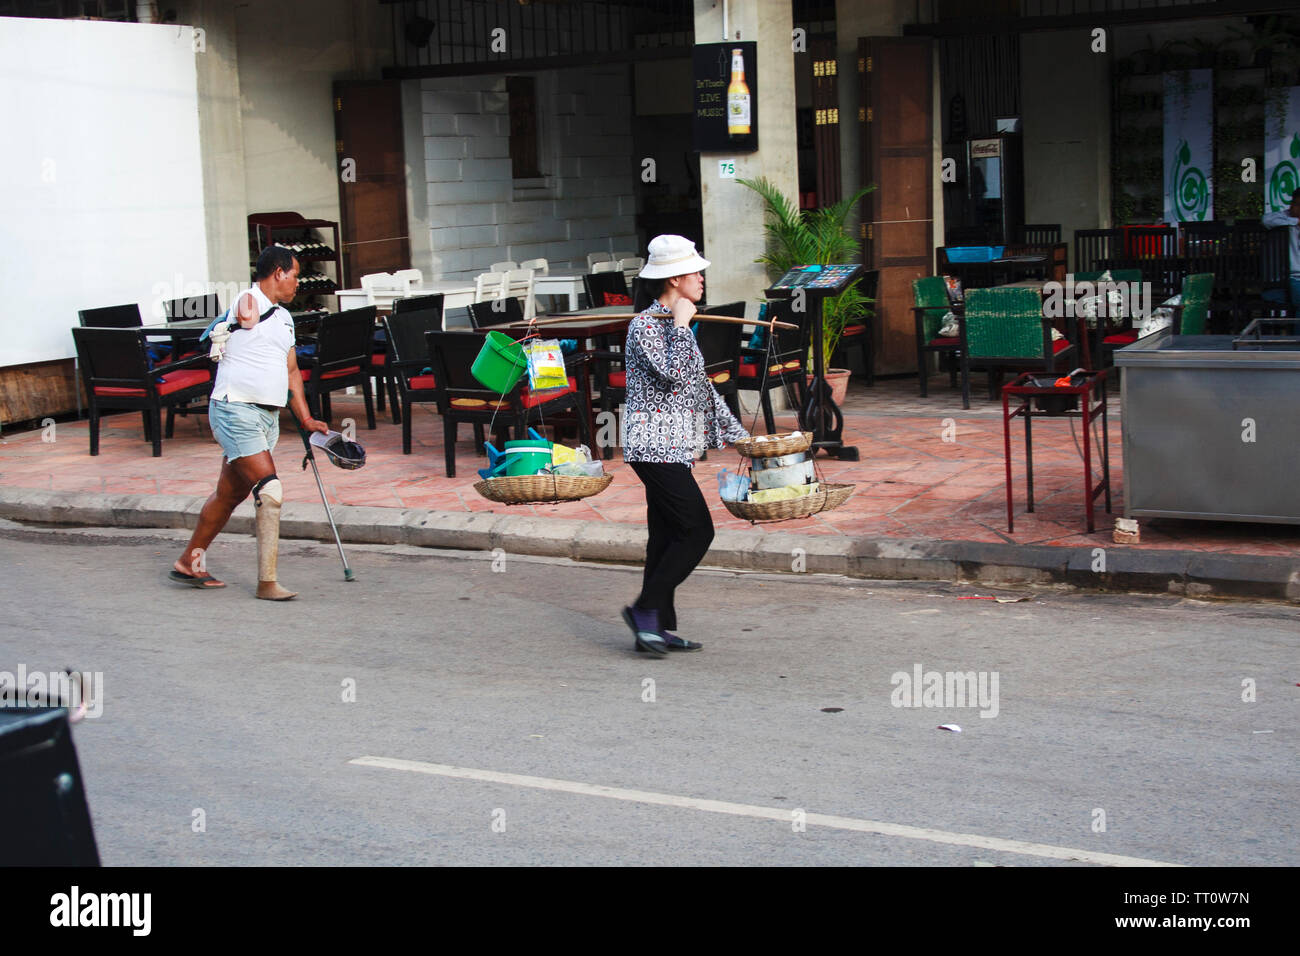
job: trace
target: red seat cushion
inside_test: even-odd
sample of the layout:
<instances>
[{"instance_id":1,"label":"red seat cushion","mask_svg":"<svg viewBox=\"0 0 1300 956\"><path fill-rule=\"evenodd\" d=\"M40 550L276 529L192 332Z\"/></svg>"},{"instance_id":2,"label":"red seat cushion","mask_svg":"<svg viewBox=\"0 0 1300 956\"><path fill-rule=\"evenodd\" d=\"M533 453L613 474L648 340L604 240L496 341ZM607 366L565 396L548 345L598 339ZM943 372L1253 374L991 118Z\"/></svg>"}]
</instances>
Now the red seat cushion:
<instances>
[{"instance_id":1,"label":"red seat cushion","mask_svg":"<svg viewBox=\"0 0 1300 956\"><path fill-rule=\"evenodd\" d=\"M521 402L524 408L530 408L542 403L578 391L575 377L568 377L568 387L561 389L549 389L535 394L526 386L521 392Z\"/></svg>"},{"instance_id":2,"label":"red seat cushion","mask_svg":"<svg viewBox=\"0 0 1300 956\"><path fill-rule=\"evenodd\" d=\"M157 390L160 395L166 395L191 387L207 383L212 379L210 373L205 370L192 369L174 372L164 376L164 381L157 385ZM145 398L147 393L145 389L113 386L97 386L94 390L96 395L105 396L117 396Z\"/></svg>"},{"instance_id":3,"label":"red seat cushion","mask_svg":"<svg viewBox=\"0 0 1300 956\"><path fill-rule=\"evenodd\" d=\"M634 302L628 295L622 294L605 292L603 295L605 306L631 306Z\"/></svg>"},{"instance_id":4,"label":"red seat cushion","mask_svg":"<svg viewBox=\"0 0 1300 956\"><path fill-rule=\"evenodd\" d=\"M608 383L611 387L626 388L626 371L611 371L609 374Z\"/></svg>"},{"instance_id":5,"label":"red seat cushion","mask_svg":"<svg viewBox=\"0 0 1300 956\"><path fill-rule=\"evenodd\" d=\"M436 388L435 376L431 374L423 374L410 378L408 387L413 390L432 389Z\"/></svg>"},{"instance_id":6,"label":"red seat cushion","mask_svg":"<svg viewBox=\"0 0 1300 956\"><path fill-rule=\"evenodd\" d=\"M177 361L182 361L199 355L198 351L187 351L178 357Z\"/></svg>"},{"instance_id":7,"label":"red seat cushion","mask_svg":"<svg viewBox=\"0 0 1300 956\"><path fill-rule=\"evenodd\" d=\"M362 367L358 366L354 366L335 370L322 375L324 380L334 379L360 373ZM304 368L300 370L304 382L310 380L313 370L310 368Z\"/></svg>"},{"instance_id":8,"label":"red seat cushion","mask_svg":"<svg viewBox=\"0 0 1300 956\"><path fill-rule=\"evenodd\" d=\"M371 366L387 366L389 359L388 353L375 353L372 355Z\"/></svg>"},{"instance_id":9,"label":"red seat cushion","mask_svg":"<svg viewBox=\"0 0 1300 956\"><path fill-rule=\"evenodd\" d=\"M936 337L927 343L930 347L956 348L960 347L960 337Z\"/></svg>"},{"instance_id":10,"label":"red seat cushion","mask_svg":"<svg viewBox=\"0 0 1300 956\"><path fill-rule=\"evenodd\" d=\"M1054 354L1071 347L1071 343L1066 339L1061 339L1053 342L1053 350Z\"/></svg>"},{"instance_id":11,"label":"red seat cushion","mask_svg":"<svg viewBox=\"0 0 1300 956\"><path fill-rule=\"evenodd\" d=\"M862 334L866 331L866 326L861 324L846 326L841 333L843 338L844 337L854 336Z\"/></svg>"},{"instance_id":12,"label":"red seat cushion","mask_svg":"<svg viewBox=\"0 0 1300 956\"><path fill-rule=\"evenodd\" d=\"M769 376L780 374L783 370L786 371L797 369L800 364L798 360L791 360L783 364L778 362L771 365L768 370ZM747 363L740 366L740 376L747 378L759 378L759 373L757 364Z\"/></svg>"},{"instance_id":13,"label":"red seat cushion","mask_svg":"<svg viewBox=\"0 0 1300 956\"><path fill-rule=\"evenodd\" d=\"M1103 344L1122 345L1126 345L1131 344L1137 340L1138 336L1135 331L1128 331L1108 336L1103 339Z\"/></svg>"}]
</instances>

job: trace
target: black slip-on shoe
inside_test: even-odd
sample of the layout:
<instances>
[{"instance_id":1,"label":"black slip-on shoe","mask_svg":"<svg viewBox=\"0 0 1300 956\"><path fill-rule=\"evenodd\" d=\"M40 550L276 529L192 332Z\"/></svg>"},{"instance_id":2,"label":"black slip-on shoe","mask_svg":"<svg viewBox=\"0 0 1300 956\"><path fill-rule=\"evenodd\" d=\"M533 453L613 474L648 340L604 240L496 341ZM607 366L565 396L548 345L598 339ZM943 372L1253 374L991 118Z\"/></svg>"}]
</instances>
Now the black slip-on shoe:
<instances>
[{"instance_id":1,"label":"black slip-on shoe","mask_svg":"<svg viewBox=\"0 0 1300 956\"><path fill-rule=\"evenodd\" d=\"M625 607L622 612L623 619L634 633L636 651L648 651L659 656L666 656L668 648L666 643L657 628L657 612L643 610L632 607Z\"/></svg>"},{"instance_id":2,"label":"black slip-on shoe","mask_svg":"<svg viewBox=\"0 0 1300 956\"><path fill-rule=\"evenodd\" d=\"M698 642L690 641L668 631L662 631L660 632L669 651L694 651L702 649L702 644Z\"/></svg>"}]
</instances>

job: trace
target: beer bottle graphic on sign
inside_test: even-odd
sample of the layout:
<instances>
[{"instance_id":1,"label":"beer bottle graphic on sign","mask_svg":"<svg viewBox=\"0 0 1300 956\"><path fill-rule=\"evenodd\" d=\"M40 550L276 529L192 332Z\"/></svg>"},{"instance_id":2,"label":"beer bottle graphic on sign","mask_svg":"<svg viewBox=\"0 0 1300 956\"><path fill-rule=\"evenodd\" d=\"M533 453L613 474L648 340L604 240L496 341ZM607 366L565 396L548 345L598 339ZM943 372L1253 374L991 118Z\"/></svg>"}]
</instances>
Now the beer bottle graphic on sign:
<instances>
[{"instance_id":1,"label":"beer bottle graphic on sign","mask_svg":"<svg viewBox=\"0 0 1300 956\"><path fill-rule=\"evenodd\" d=\"M743 55L741 48L733 48L732 53L732 62L731 79L727 93L728 119L728 135L734 137L748 136L751 131L751 98L749 88L745 81Z\"/></svg>"}]
</instances>

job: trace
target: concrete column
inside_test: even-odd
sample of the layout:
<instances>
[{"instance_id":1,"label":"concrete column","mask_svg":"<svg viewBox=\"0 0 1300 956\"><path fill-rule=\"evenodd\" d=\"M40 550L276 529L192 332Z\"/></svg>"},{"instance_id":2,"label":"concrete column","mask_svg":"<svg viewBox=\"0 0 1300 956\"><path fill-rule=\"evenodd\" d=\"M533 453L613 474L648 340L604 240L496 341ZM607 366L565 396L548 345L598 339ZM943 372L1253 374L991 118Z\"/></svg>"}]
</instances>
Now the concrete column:
<instances>
[{"instance_id":1,"label":"concrete column","mask_svg":"<svg viewBox=\"0 0 1300 956\"><path fill-rule=\"evenodd\" d=\"M235 6L216 0L192 0L178 4L178 20L204 31L196 37L195 57L199 103L199 121L209 273L205 278L210 282L247 284L249 274L244 148L236 38ZM222 295L222 306L228 305L228 296Z\"/></svg>"},{"instance_id":2,"label":"concrete column","mask_svg":"<svg viewBox=\"0 0 1300 956\"><path fill-rule=\"evenodd\" d=\"M1073 232L1078 229L1110 227L1110 126L1109 55L1091 52L1091 30L1026 33L1021 36L1022 103L1026 223L1061 223L1063 236L1073 257Z\"/></svg>"},{"instance_id":3,"label":"concrete column","mask_svg":"<svg viewBox=\"0 0 1300 956\"><path fill-rule=\"evenodd\" d=\"M707 301L718 304L745 299L749 318L757 316L756 302L768 284L765 267L753 261L765 251L763 203L757 194L732 180L719 178L718 159L735 159L737 178L767 178L796 203L798 190L795 115L794 55L792 48L792 12L789 0L727 0L728 41L757 42L759 150L752 153L700 153L700 178L705 256L712 262L707 274ZM696 43L723 42L723 0L694 0Z\"/></svg>"}]
</instances>

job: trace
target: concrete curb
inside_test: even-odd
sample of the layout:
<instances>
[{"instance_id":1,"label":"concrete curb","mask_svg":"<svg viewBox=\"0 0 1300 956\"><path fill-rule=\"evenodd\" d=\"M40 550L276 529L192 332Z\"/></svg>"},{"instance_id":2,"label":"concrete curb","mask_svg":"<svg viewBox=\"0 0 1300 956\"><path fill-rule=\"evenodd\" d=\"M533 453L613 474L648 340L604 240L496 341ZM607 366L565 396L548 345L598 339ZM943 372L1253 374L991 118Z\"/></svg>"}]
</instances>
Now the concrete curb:
<instances>
[{"instance_id":1,"label":"concrete curb","mask_svg":"<svg viewBox=\"0 0 1300 956\"><path fill-rule=\"evenodd\" d=\"M959 541L812 535L754 529L718 532L704 563L713 567L784 573L828 573L868 579L927 580L1006 586L1067 586L1086 590L1160 593L1212 598L1250 598L1300 602L1300 565L1288 558L1108 546L1105 550ZM336 505L332 512L345 543L413 546L434 549L487 550L597 562L639 563L644 557L646 530L643 525L509 515ZM179 496L76 493L0 487L0 518L29 523L96 527L185 529L193 527L203 499ZM323 508L306 502L286 503L281 526L284 537L333 541ZM243 503L226 529L238 533L254 534L252 503Z\"/></svg>"}]
</instances>

